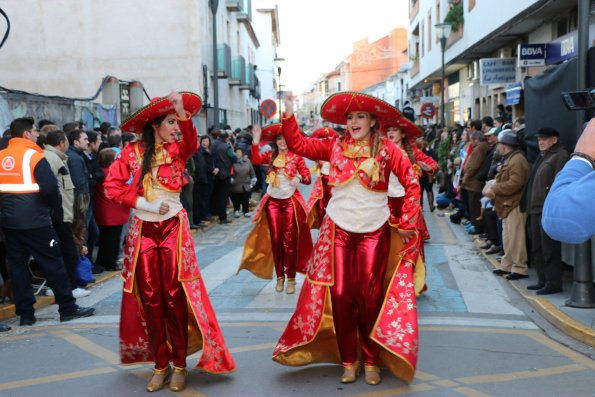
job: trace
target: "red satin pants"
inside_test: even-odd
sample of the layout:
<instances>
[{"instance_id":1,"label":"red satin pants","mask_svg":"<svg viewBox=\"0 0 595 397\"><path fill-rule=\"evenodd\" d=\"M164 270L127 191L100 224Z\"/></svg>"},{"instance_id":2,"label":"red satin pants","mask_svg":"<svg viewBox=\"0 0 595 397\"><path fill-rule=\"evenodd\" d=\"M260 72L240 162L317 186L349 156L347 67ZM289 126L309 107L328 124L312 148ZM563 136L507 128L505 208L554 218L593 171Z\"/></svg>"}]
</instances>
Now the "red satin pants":
<instances>
[{"instance_id":1,"label":"red satin pants","mask_svg":"<svg viewBox=\"0 0 595 397\"><path fill-rule=\"evenodd\" d=\"M188 310L186 294L181 284L178 280L178 265L176 261L177 243L180 221L177 216L161 222L142 222L141 243L136 268L135 276L138 293L140 297L147 325L149 344L154 356L156 369L165 369L172 360L176 368L185 368L188 336Z\"/></svg>"},{"instance_id":2,"label":"red satin pants","mask_svg":"<svg viewBox=\"0 0 595 397\"><path fill-rule=\"evenodd\" d=\"M286 276L290 279L295 279L297 263L297 226L295 210L292 199L277 199L269 197L266 206L266 212L269 226L276 274L277 278Z\"/></svg>"},{"instance_id":3,"label":"red satin pants","mask_svg":"<svg viewBox=\"0 0 595 397\"><path fill-rule=\"evenodd\" d=\"M380 346L369 337L382 306L383 298L383 282L386 269L390 245L390 233L388 223L376 231L368 233L354 233L348 232L335 225L334 260L334 284L331 288L331 294L334 324L342 363L345 367L356 362L358 356L357 347L358 332L365 365L377 365Z\"/></svg>"}]
</instances>

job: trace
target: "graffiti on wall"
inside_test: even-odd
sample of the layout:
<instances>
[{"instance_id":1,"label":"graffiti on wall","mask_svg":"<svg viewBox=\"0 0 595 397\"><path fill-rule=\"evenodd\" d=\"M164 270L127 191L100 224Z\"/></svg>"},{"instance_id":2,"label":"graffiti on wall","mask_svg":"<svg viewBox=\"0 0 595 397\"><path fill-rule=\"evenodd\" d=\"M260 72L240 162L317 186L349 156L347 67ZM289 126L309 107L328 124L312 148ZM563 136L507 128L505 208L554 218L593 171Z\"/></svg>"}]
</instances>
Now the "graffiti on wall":
<instances>
[{"instance_id":1,"label":"graffiti on wall","mask_svg":"<svg viewBox=\"0 0 595 397\"><path fill-rule=\"evenodd\" d=\"M65 98L46 97L39 95L33 95L21 93L8 93L4 92L0 94L0 135L4 132L15 118L24 117L33 117L37 122L43 119L50 120L60 127L68 122L76 121L80 121L84 123L86 128L92 130L99 127L102 122L108 122L112 124L117 124L117 110L115 106L107 106L93 102L77 101Z\"/></svg>"}]
</instances>

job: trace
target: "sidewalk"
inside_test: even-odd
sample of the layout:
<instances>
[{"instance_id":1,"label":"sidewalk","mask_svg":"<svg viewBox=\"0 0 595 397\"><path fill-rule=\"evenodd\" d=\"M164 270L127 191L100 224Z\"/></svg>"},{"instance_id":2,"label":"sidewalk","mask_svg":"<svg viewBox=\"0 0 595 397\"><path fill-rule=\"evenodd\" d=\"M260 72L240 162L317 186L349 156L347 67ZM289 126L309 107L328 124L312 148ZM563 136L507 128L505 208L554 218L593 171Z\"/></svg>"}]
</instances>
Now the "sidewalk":
<instances>
[{"instance_id":1,"label":"sidewalk","mask_svg":"<svg viewBox=\"0 0 595 397\"><path fill-rule=\"evenodd\" d=\"M569 336L581 342L595 348L595 309L575 308L566 305L566 301L570 298L572 286L572 275L564 278L563 292L561 293L543 296L537 296L534 291L530 291L526 289L527 286L535 283L537 279L535 269L529 268L529 278L516 281L509 281L510 285L515 288L520 295L545 319L564 333ZM485 254L485 250L478 248L485 242L476 236L468 236L473 239L478 251L491 263L494 268L499 268L499 264L495 255L489 255ZM449 222L448 218L449 212L445 212L444 221Z\"/></svg>"}]
</instances>

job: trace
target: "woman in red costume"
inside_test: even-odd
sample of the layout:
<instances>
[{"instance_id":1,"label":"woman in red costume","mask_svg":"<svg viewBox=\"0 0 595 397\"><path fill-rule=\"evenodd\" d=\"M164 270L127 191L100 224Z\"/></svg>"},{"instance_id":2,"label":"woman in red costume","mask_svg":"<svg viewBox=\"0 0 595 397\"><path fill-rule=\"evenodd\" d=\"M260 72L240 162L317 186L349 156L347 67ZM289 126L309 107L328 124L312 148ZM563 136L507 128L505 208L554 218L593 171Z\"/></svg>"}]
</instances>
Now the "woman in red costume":
<instances>
[{"instance_id":1,"label":"woman in red costume","mask_svg":"<svg viewBox=\"0 0 595 397\"><path fill-rule=\"evenodd\" d=\"M305 203L297 187L301 183L308 185L311 181L311 175L302 157L289 151L281 130L281 124L268 125L263 131L257 124L253 129L253 141L251 149L251 159L254 165L269 165L266 180L268 185L267 192L263 197L253 219L255 226L246 241L242 261L238 270L247 269L258 277L271 279L274 267L277 278L275 290L281 293L284 289L284 281L287 276L286 294L295 294L296 283L295 279L296 271L305 272L305 264L312 250L312 240L307 221L307 213ZM265 141L271 141L272 150L262 155L259 149L261 139Z\"/></svg>"},{"instance_id":2,"label":"woman in red costume","mask_svg":"<svg viewBox=\"0 0 595 397\"><path fill-rule=\"evenodd\" d=\"M392 239L407 242L415 238L417 221L420 210L420 188L417 176L408 160L394 144L381 135L379 128L382 122L401 116L396 109L382 100L356 92L345 92L332 95L322 104L321 113L323 119L332 123L346 125L346 136L323 140L312 140L303 137L293 116L293 102L286 101L287 118L283 118L283 132L290 150L313 160L330 161L329 185L334 189L307 268L307 279L301 291L296 310L273 352L273 360L286 365L304 365L315 362L337 362L343 365L342 384L356 381L361 367L359 356L363 359L366 383L374 385L380 383L380 364L387 366L394 375L408 382L413 379L417 358L417 316L412 264L400 260L399 251L392 252ZM391 218L387 202L388 180L391 172L397 175L406 192L400 219Z\"/></svg>"},{"instance_id":3,"label":"woman in red costume","mask_svg":"<svg viewBox=\"0 0 595 397\"><path fill-rule=\"evenodd\" d=\"M438 163L433 159L425 154L410 142L421 136L422 133L417 126L407 119L401 118L389 122L384 125L388 139L395 143L405 156L408 157L417 173L420 179L423 171L432 176L439 168ZM400 216L404 192L397 179L393 174L389 182L389 206L392 212L396 217ZM430 236L423 214L420 213L418 227L422 238L418 242L419 251L424 255L423 244L423 240L428 240Z\"/></svg>"},{"instance_id":4,"label":"woman in red costume","mask_svg":"<svg viewBox=\"0 0 595 397\"><path fill-rule=\"evenodd\" d=\"M235 364L225 344L198 267L187 215L180 202L180 194L186 162L198 148L197 135L191 117L201 109L201 99L195 93L171 93L168 97L158 98L129 117L121 126L123 131L142 134L143 139L125 147L110 168L103 187L108 198L133 208L134 213L127 236L122 275L124 282L120 327L120 351L122 364L155 362L153 375L147 386L147 391L158 391L169 381L171 391L179 391L185 388L186 356L202 348L202 354L196 367L211 373L227 373L235 370ZM183 138L180 142L175 140L180 130ZM173 375L169 362L173 362Z\"/></svg>"},{"instance_id":5,"label":"woman in red costume","mask_svg":"<svg viewBox=\"0 0 595 397\"><path fill-rule=\"evenodd\" d=\"M318 177L315 182L313 189L309 197L307 205L308 211L308 223L310 228L319 229L320 225L326 214L326 208L332 195L331 188L328 183L329 179L330 163L327 161L317 161L311 172L318 171ZM325 139L337 137L338 133L330 127L324 127L317 130L309 137L313 139Z\"/></svg>"}]
</instances>

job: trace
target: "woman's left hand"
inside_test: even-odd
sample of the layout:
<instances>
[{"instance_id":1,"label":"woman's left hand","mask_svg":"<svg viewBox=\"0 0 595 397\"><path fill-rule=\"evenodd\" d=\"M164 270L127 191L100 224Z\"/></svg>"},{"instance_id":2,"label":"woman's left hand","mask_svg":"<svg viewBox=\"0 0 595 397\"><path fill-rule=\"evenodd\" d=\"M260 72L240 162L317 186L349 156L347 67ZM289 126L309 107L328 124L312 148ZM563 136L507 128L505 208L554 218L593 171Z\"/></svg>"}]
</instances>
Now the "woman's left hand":
<instances>
[{"instance_id":1,"label":"woman's left hand","mask_svg":"<svg viewBox=\"0 0 595 397\"><path fill-rule=\"evenodd\" d=\"M172 104L177 114L180 118L186 118L186 116L183 104L183 100L181 94L175 91L173 91L169 94L168 99Z\"/></svg>"}]
</instances>

